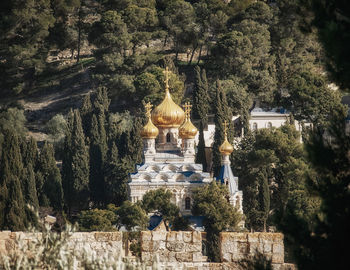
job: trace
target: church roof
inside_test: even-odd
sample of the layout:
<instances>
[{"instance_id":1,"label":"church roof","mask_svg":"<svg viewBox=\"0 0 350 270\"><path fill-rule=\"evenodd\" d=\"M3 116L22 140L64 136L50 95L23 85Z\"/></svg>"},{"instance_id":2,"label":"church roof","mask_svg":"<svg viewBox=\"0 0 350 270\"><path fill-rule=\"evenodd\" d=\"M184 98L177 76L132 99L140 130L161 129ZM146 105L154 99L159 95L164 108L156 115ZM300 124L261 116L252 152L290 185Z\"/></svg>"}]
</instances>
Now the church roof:
<instances>
[{"instance_id":1,"label":"church roof","mask_svg":"<svg viewBox=\"0 0 350 270\"><path fill-rule=\"evenodd\" d=\"M234 176L231 168L230 165L226 164L225 164L221 167L218 179L221 183L225 184L225 178L227 181L229 190L230 196L238 191L238 177L236 177Z\"/></svg>"}]
</instances>

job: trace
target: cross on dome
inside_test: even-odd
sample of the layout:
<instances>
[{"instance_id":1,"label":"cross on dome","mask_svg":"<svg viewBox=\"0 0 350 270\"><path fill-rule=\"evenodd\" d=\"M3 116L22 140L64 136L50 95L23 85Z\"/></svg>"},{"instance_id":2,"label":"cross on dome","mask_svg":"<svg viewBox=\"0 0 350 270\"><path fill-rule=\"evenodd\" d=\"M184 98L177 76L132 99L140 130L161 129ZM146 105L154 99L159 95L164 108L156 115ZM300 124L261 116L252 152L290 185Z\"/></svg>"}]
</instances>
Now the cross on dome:
<instances>
[{"instance_id":1,"label":"cross on dome","mask_svg":"<svg viewBox=\"0 0 350 270\"><path fill-rule=\"evenodd\" d=\"M185 111L186 119L189 119L190 118L190 114L192 106L188 101L187 103L185 103L183 107L184 107Z\"/></svg>"},{"instance_id":2,"label":"cross on dome","mask_svg":"<svg viewBox=\"0 0 350 270\"><path fill-rule=\"evenodd\" d=\"M227 130L228 124L226 120L223 122L224 131L225 139L227 136Z\"/></svg>"},{"instance_id":3,"label":"cross on dome","mask_svg":"<svg viewBox=\"0 0 350 270\"><path fill-rule=\"evenodd\" d=\"M148 118L152 117L151 116L151 112L153 105L149 102L144 105L144 106L146 110L146 111L145 113Z\"/></svg>"},{"instance_id":4,"label":"cross on dome","mask_svg":"<svg viewBox=\"0 0 350 270\"><path fill-rule=\"evenodd\" d=\"M166 90L170 89L169 88L169 71L167 66L164 72L163 70L163 72L165 75L165 81L164 79Z\"/></svg>"}]
</instances>

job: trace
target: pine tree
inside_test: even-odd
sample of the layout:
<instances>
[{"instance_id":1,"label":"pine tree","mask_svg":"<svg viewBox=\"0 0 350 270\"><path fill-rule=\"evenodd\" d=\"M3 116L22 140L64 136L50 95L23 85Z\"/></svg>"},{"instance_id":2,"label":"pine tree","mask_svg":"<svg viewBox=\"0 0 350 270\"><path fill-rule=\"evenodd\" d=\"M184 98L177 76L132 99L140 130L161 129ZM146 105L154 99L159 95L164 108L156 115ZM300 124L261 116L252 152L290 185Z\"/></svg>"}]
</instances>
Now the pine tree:
<instances>
[{"instance_id":1,"label":"pine tree","mask_svg":"<svg viewBox=\"0 0 350 270\"><path fill-rule=\"evenodd\" d=\"M259 194L260 204L262 215L263 227L265 233L266 231L266 226L267 220L269 216L270 206L270 190L269 186L268 177L266 173L262 171L262 172L259 173L260 178Z\"/></svg>"},{"instance_id":2,"label":"pine tree","mask_svg":"<svg viewBox=\"0 0 350 270\"><path fill-rule=\"evenodd\" d=\"M223 124L225 120L229 124L228 133L228 140L232 142L233 133L231 132L232 128L232 115L230 110L227 104L226 95L222 90L218 80L216 83L216 97L213 103L213 106L215 114L214 120L215 124L215 130L213 147L212 149L213 165L212 169L214 173L214 175L218 175L221 165L221 155L219 151L219 147L224 141L224 129Z\"/></svg>"}]
</instances>

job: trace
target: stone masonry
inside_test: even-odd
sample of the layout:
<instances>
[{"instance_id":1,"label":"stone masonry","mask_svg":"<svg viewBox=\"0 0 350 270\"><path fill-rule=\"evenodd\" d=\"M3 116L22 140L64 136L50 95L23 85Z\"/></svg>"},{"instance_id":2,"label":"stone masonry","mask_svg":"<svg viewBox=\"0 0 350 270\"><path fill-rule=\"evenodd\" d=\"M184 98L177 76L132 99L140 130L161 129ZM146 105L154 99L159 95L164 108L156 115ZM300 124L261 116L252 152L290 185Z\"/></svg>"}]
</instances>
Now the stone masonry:
<instances>
[{"instance_id":1,"label":"stone masonry","mask_svg":"<svg viewBox=\"0 0 350 270\"><path fill-rule=\"evenodd\" d=\"M252 256L257 252L261 253L272 260L273 270L296 270L294 265L284 263L284 252L283 235L279 233L251 233L223 232L220 236L220 251L221 263L213 263L207 262L207 257L202 255L202 234L197 231L189 232L181 231L177 232L157 231L144 231L140 233L141 253L141 261L148 267L145 269L152 269L153 262L158 262L158 269L217 270L229 269L236 270L241 270L239 263L240 260ZM108 254L111 256L124 256L125 252L121 232L76 232L69 237L68 246L79 258L79 253L86 247L96 252L97 257ZM0 255L4 255L16 249L16 240L19 236L26 241L29 242L41 237L41 233L26 233L20 232L0 231ZM129 257L132 261L136 258Z\"/></svg>"}]
</instances>

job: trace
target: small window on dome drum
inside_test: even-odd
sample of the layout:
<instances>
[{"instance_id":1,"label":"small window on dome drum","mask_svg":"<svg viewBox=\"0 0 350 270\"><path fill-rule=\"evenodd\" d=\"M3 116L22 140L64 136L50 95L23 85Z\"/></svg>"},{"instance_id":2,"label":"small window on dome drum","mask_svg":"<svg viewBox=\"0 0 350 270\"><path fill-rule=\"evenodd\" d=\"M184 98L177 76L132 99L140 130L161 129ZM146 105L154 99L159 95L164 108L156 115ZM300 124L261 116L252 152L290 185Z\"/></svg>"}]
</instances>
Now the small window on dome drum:
<instances>
[{"instance_id":1,"label":"small window on dome drum","mask_svg":"<svg viewBox=\"0 0 350 270\"><path fill-rule=\"evenodd\" d=\"M166 137L166 141L167 143L171 142L171 140L170 133L167 133Z\"/></svg>"},{"instance_id":2,"label":"small window on dome drum","mask_svg":"<svg viewBox=\"0 0 350 270\"><path fill-rule=\"evenodd\" d=\"M185 208L186 210L190 210L191 208L191 199L188 197L186 197L185 200Z\"/></svg>"}]
</instances>

